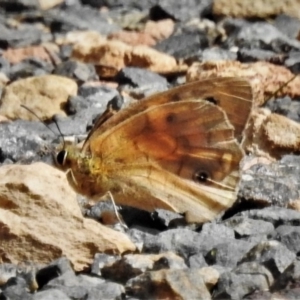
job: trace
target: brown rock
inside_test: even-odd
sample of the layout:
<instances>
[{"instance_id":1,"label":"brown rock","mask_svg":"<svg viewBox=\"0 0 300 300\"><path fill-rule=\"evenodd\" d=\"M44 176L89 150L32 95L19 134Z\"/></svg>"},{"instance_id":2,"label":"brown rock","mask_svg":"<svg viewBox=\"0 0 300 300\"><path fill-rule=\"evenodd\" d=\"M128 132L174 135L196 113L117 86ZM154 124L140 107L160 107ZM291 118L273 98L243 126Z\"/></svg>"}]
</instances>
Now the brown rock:
<instances>
[{"instance_id":1,"label":"brown rock","mask_svg":"<svg viewBox=\"0 0 300 300\"><path fill-rule=\"evenodd\" d=\"M9 82L9 78L4 73L0 72L0 87L2 88Z\"/></svg>"},{"instance_id":2,"label":"brown rock","mask_svg":"<svg viewBox=\"0 0 300 300\"><path fill-rule=\"evenodd\" d=\"M254 100L256 105L261 105L271 98L275 92L294 76L287 68L271 64L267 62L243 63L236 61L220 61L216 62L210 61L209 62L195 63L187 70L187 81L191 81L205 78L218 76L219 77L234 76L247 78L250 82L253 90ZM288 95L292 97L300 96L300 78L297 77L287 85L282 88L281 92L276 93L277 97Z\"/></svg>"},{"instance_id":3,"label":"brown rock","mask_svg":"<svg viewBox=\"0 0 300 300\"><path fill-rule=\"evenodd\" d=\"M11 122L11 120L10 120L4 116L0 115L0 123L5 122Z\"/></svg>"},{"instance_id":4,"label":"brown rock","mask_svg":"<svg viewBox=\"0 0 300 300\"><path fill-rule=\"evenodd\" d=\"M251 1L239 0L219 0L213 2L213 14L220 16L229 16L239 18L261 18L263 19L275 16L282 13L300 18L300 2L297 0L280 0L282 1L275 0L255 0Z\"/></svg>"},{"instance_id":5,"label":"brown rock","mask_svg":"<svg viewBox=\"0 0 300 300\"><path fill-rule=\"evenodd\" d=\"M151 20L149 20L145 25L144 32L150 34L151 37L156 41L160 41L167 38L171 36L171 35L174 31L175 26L175 22L171 19L165 19L155 22Z\"/></svg>"},{"instance_id":6,"label":"brown rock","mask_svg":"<svg viewBox=\"0 0 300 300\"><path fill-rule=\"evenodd\" d=\"M270 158L280 158L282 155L290 153L293 151L298 151L300 147L300 124L285 117L271 112L267 109L256 109L252 114L246 133L246 138L244 145L247 150L259 156L262 156Z\"/></svg>"},{"instance_id":7,"label":"brown rock","mask_svg":"<svg viewBox=\"0 0 300 300\"><path fill-rule=\"evenodd\" d=\"M108 36L108 40L118 40L132 46L143 45L152 46L156 44L156 42L154 38L148 33L143 32L139 32L129 31L124 30L117 32L113 33Z\"/></svg>"},{"instance_id":8,"label":"brown rock","mask_svg":"<svg viewBox=\"0 0 300 300\"><path fill-rule=\"evenodd\" d=\"M115 20L120 27L127 30L135 31L139 31L143 29L145 24L145 22L149 17L147 11L141 11L133 10L123 14L119 14L119 16Z\"/></svg>"},{"instance_id":9,"label":"brown rock","mask_svg":"<svg viewBox=\"0 0 300 300\"><path fill-rule=\"evenodd\" d=\"M118 70L125 66L124 59L125 53L132 48L128 45L119 41L105 41L97 44L75 44L73 49L72 58L77 59L86 63L91 63L105 66L109 67L113 67Z\"/></svg>"},{"instance_id":10,"label":"brown rock","mask_svg":"<svg viewBox=\"0 0 300 300\"><path fill-rule=\"evenodd\" d=\"M32 110L43 120L51 119L54 114L66 115L63 109L64 105L68 100L69 96L76 96L78 88L76 82L71 79L65 77L53 75L42 75L44 76L31 77L24 79L20 79L5 87L2 96L0 109L0 113L10 119L15 119L36 120L36 117L25 109L19 105L24 105Z\"/></svg>"},{"instance_id":11,"label":"brown rock","mask_svg":"<svg viewBox=\"0 0 300 300\"><path fill-rule=\"evenodd\" d=\"M217 283L220 276L220 273L212 266L207 266L209 267L205 267L201 268L199 272L201 275L207 288L211 291L213 288Z\"/></svg>"},{"instance_id":12,"label":"brown rock","mask_svg":"<svg viewBox=\"0 0 300 300\"><path fill-rule=\"evenodd\" d=\"M83 218L74 193L67 181L64 173L52 167L42 163L38 163L27 166L21 165L9 165L0 167L0 233L1 237L0 252L2 261L14 263L21 261L33 261L37 263L45 264L64 255L73 263L75 270L80 270L92 263L95 253L104 252L123 253L121 252L135 250L133 243L123 234L108 228L91 219Z\"/></svg>"},{"instance_id":13,"label":"brown rock","mask_svg":"<svg viewBox=\"0 0 300 300\"><path fill-rule=\"evenodd\" d=\"M90 81L86 82L80 86L84 87L89 86L94 87L98 87L103 86L101 87L106 87L114 89L117 89L118 87L118 83L114 81L103 81L99 80L101 81Z\"/></svg>"},{"instance_id":14,"label":"brown rock","mask_svg":"<svg viewBox=\"0 0 300 300\"><path fill-rule=\"evenodd\" d=\"M17 273L17 266L13 265L14 264L1 263L0 266L0 285L1 285L5 284L8 280L9 278L16 277Z\"/></svg>"},{"instance_id":15,"label":"brown rock","mask_svg":"<svg viewBox=\"0 0 300 300\"><path fill-rule=\"evenodd\" d=\"M126 66L146 68L152 71L165 74L186 70L186 65L177 65L175 58L146 46L141 46L143 45L133 47L119 41L112 40L89 45L85 44L76 44L73 49L72 58L88 63L92 63L97 65L98 75L103 78L106 74L110 74L110 76L114 76L119 70ZM107 73L101 73L103 69Z\"/></svg>"},{"instance_id":16,"label":"brown rock","mask_svg":"<svg viewBox=\"0 0 300 300\"><path fill-rule=\"evenodd\" d=\"M47 10L52 8L64 2L64 0L38 0L39 5L42 10Z\"/></svg>"},{"instance_id":17,"label":"brown rock","mask_svg":"<svg viewBox=\"0 0 300 300\"><path fill-rule=\"evenodd\" d=\"M127 291L135 297L141 297L144 299L184 299L188 300L193 299L203 299L208 300L212 298L205 284L199 269L188 269L186 270L165 270L145 272L143 274L129 280L126 285Z\"/></svg>"},{"instance_id":18,"label":"brown rock","mask_svg":"<svg viewBox=\"0 0 300 300\"><path fill-rule=\"evenodd\" d=\"M81 45L81 49L85 46L86 46L88 50L94 45L98 45L105 42L106 38L99 34L99 32L95 31L72 31L61 37L59 37L55 39L56 44L61 45L76 44Z\"/></svg>"},{"instance_id":19,"label":"brown rock","mask_svg":"<svg viewBox=\"0 0 300 300\"><path fill-rule=\"evenodd\" d=\"M171 252L165 252L167 253L155 254L129 254L122 257L104 266L101 270L101 274L106 278L118 281L118 282L125 283L131 278L135 277L147 271L153 270L157 270L162 268L175 270L176 269L186 269L187 267L182 258Z\"/></svg>"},{"instance_id":20,"label":"brown rock","mask_svg":"<svg viewBox=\"0 0 300 300\"><path fill-rule=\"evenodd\" d=\"M263 124L262 129L267 139L272 145L274 147L281 149L285 149L289 151L296 151L300 149L300 124L281 115L273 113L269 115L267 119Z\"/></svg>"},{"instance_id":21,"label":"brown rock","mask_svg":"<svg viewBox=\"0 0 300 300\"><path fill-rule=\"evenodd\" d=\"M29 47L14 49L8 49L3 52L3 57L8 60L11 64L16 64L27 58L32 57L38 58L47 62L51 63L51 60L47 52L43 46L29 46Z\"/></svg>"},{"instance_id":22,"label":"brown rock","mask_svg":"<svg viewBox=\"0 0 300 300\"><path fill-rule=\"evenodd\" d=\"M137 67L146 68L154 72L165 74L175 72L180 71L180 67L178 67L175 58L166 54L160 52L154 49L144 46L132 47L131 51L127 51L125 57L125 66L132 66Z\"/></svg>"},{"instance_id":23,"label":"brown rock","mask_svg":"<svg viewBox=\"0 0 300 300\"><path fill-rule=\"evenodd\" d=\"M247 156L244 160L243 158L241 169L244 171L248 170L253 166L258 164L265 165L269 165L274 161L265 157L259 157Z\"/></svg>"},{"instance_id":24,"label":"brown rock","mask_svg":"<svg viewBox=\"0 0 300 300\"><path fill-rule=\"evenodd\" d=\"M46 42L48 43L43 43L43 45L42 45L49 56L50 60L51 60L52 64L56 66L62 62L61 58L60 57L60 47L56 44L52 42Z\"/></svg>"},{"instance_id":25,"label":"brown rock","mask_svg":"<svg viewBox=\"0 0 300 300\"><path fill-rule=\"evenodd\" d=\"M295 199L297 200L292 200L289 202L287 207L293 209L297 211L300 211L300 199Z\"/></svg>"},{"instance_id":26,"label":"brown rock","mask_svg":"<svg viewBox=\"0 0 300 300\"><path fill-rule=\"evenodd\" d=\"M114 33L110 34L108 37L109 40L118 40L132 46L143 45L151 46L155 45L157 41L160 41L169 37L173 33L175 25L174 21L171 19L165 19L157 22L151 20L147 21L143 28L136 31L130 30L124 30Z\"/></svg>"}]
</instances>

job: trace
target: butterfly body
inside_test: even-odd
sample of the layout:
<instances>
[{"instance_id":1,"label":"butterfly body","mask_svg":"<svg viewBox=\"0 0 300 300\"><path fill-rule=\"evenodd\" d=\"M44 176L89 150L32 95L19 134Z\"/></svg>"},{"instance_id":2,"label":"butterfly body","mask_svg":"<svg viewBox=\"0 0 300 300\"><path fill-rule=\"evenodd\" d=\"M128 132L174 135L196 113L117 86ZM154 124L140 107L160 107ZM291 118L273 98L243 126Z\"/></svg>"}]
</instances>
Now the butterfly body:
<instances>
[{"instance_id":1,"label":"butterfly body","mask_svg":"<svg viewBox=\"0 0 300 300\"><path fill-rule=\"evenodd\" d=\"M148 98L108 118L99 119L81 150L75 147L64 148L64 158L59 165L66 170L70 170L67 174L68 180L77 192L91 198L98 199L109 191L117 203L132 206L151 211L158 207L184 213L188 222L203 222L213 219L217 214L233 204L236 197L236 188L239 178L239 163L244 154L239 142L239 138L250 113L252 100L251 88L246 81L235 78L208 79L204 82L189 84ZM202 98L208 98L223 102L226 97L233 98L232 94L236 97L235 101L245 100L239 112L247 111L246 115L236 117L231 110L227 113L222 107ZM231 108L237 109L240 105L233 103ZM217 94L225 90L228 94ZM231 93L229 88L237 89ZM206 89L201 92L201 85ZM200 95L195 95L200 91Z\"/></svg>"}]
</instances>

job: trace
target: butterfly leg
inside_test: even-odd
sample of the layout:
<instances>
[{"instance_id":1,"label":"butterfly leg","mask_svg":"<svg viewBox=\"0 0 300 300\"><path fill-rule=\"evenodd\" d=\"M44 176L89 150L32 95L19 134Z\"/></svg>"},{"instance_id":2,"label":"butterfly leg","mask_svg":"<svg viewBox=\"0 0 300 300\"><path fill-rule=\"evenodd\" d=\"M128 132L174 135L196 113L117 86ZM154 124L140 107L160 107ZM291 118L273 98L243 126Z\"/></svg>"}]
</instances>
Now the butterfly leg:
<instances>
[{"instance_id":1,"label":"butterfly leg","mask_svg":"<svg viewBox=\"0 0 300 300\"><path fill-rule=\"evenodd\" d=\"M108 190L108 194L113 206L116 217L119 222L124 229L128 229L128 227L122 219L122 218L117 209L112 193L109 191Z\"/></svg>"}]
</instances>

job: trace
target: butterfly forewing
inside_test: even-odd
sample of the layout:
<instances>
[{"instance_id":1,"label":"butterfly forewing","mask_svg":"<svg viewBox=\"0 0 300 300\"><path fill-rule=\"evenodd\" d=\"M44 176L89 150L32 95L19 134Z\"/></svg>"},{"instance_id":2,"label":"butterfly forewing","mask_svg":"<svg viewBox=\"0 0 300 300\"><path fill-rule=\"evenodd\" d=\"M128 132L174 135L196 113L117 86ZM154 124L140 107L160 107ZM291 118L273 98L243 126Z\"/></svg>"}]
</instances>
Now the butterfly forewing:
<instances>
[{"instance_id":1,"label":"butterfly forewing","mask_svg":"<svg viewBox=\"0 0 300 300\"><path fill-rule=\"evenodd\" d=\"M97 135L101 134L116 124L118 124L125 120L131 116L145 110L149 107L171 102L195 100L201 99L210 102L214 102L224 110L228 117L231 123L235 128L235 137L239 140L241 140L241 136L248 119L252 106L252 92L250 84L247 80L235 77L223 77L218 78L209 78L204 80L192 82L182 85L161 93L152 95L129 107L121 111L117 114L112 115L107 121L96 128L93 128L93 133Z\"/></svg>"}]
</instances>

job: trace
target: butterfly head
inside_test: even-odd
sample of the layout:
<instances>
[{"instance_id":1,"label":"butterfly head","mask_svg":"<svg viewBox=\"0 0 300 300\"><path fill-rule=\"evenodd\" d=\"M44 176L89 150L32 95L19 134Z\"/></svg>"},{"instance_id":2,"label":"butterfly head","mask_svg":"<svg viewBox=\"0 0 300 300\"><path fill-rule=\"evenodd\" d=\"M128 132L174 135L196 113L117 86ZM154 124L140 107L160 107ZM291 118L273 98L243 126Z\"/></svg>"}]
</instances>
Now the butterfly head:
<instances>
[{"instance_id":1,"label":"butterfly head","mask_svg":"<svg viewBox=\"0 0 300 300\"><path fill-rule=\"evenodd\" d=\"M66 148L63 149L58 151L54 156L56 167L66 172L67 179L70 185L76 190L78 189L78 182L76 178L75 173L73 172L74 167L74 163L76 163L76 160L69 154L72 154L72 150L71 152L70 149Z\"/></svg>"},{"instance_id":2,"label":"butterfly head","mask_svg":"<svg viewBox=\"0 0 300 300\"><path fill-rule=\"evenodd\" d=\"M63 170L67 170L73 168L76 163L76 162L79 158L79 149L78 149L74 146L69 145L71 146L66 146L61 149L54 154L54 158L56 166L60 169Z\"/></svg>"}]
</instances>

